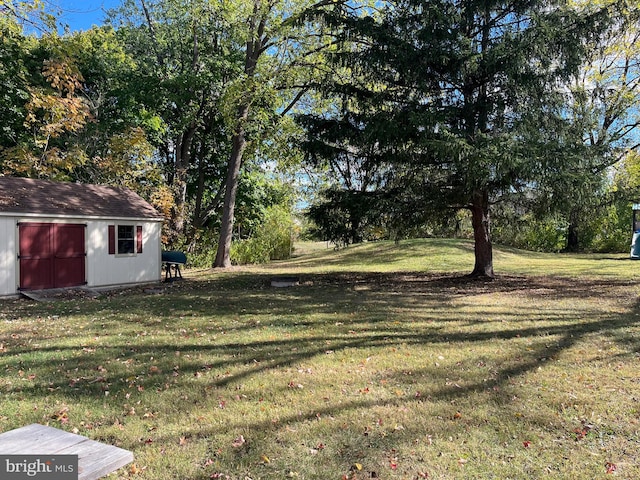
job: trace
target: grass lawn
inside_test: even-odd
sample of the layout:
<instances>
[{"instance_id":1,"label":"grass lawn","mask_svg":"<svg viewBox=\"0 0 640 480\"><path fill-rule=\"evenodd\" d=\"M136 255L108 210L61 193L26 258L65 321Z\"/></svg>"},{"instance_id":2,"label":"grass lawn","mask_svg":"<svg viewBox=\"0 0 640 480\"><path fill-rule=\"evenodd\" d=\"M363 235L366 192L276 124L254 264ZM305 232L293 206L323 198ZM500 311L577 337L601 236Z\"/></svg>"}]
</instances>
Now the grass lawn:
<instances>
[{"instance_id":1,"label":"grass lawn","mask_svg":"<svg viewBox=\"0 0 640 480\"><path fill-rule=\"evenodd\" d=\"M547 255L497 247L494 253L498 279L492 282L464 278L473 266L472 242L431 240L368 244L337 252L317 246L290 261L226 271L186 271L184 281L167 286L161 294L150 294L138 288L91 299L76 298L44 303L22 300L0 300L0 432L36 422L81 434L134 451L135 464L113 474L111 478L162 479L442 479L557 479L640 478L640 308L638 304L640 264L620 255ZM300 275L300 287L272 289L268 280L275 275Z\"/></svg>"}]
</instances>

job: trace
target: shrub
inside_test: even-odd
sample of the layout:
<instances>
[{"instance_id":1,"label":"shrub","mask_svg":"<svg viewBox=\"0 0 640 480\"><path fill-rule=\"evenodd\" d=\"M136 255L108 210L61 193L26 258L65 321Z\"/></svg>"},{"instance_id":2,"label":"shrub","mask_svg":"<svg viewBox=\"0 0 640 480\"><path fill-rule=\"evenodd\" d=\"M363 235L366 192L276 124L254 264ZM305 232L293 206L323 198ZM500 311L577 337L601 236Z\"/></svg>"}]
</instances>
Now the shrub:
<instances>
[{"instance_id":1,"label":"shrub","mask_svg":"<svg viewBox=\"0 0 640 480\"><path fill-rule=\"evenodd\" d=\"M279 204L266 209L264 220L255 230L249 238L233 242L231 250L231 260L235 264L265 263L269 261L289 258L292 253L294 225L289 209Z\"/></svg>"}]
</instances>

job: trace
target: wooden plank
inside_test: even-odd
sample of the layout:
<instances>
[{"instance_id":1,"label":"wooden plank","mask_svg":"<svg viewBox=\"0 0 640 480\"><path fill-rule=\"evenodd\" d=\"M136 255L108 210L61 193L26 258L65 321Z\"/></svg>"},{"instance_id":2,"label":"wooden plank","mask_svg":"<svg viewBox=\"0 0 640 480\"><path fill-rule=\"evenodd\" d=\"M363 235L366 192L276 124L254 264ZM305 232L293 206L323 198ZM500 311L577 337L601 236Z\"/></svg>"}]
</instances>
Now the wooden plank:
<instances>
[{"instance_id":1,"label":"wooden plank","mask_svg":"<svg viewBox=\"0 0 640 480\"><path fill-rule=\"evenodd\" d=\"M132 462L134 458L132 452L113 446L100 443L86 438L85 441L59 451L58 454L69 454L78 455L79 459L79 480L87 480L100 478Z\"/></svg>"},{"instance_id":2,"label":"wooden plank","mask_svg":"<svg viewBox=\"0 0 640 480\"><path fill-rule=\"evenodd\" d=\"M134 458L132 452L120 448L95 441L83 436L36 424L33 424L0 434L0 454L15 454L32 455L51 454L78 455L79 480L96 480L132 462Z\"/></svg>"},{"instance_id":3,"label":"wooden plank","mask_svg":"<svg viewBox=\"0 0 640 480\"><path fill-rule=\"evenodd\" d=\"M75 445L85 439L84 437L53 428L37 424L32 424L0 435L0 453L5 454L38 454L56 454L60 449Z\"/></svg>"}]
</instances>

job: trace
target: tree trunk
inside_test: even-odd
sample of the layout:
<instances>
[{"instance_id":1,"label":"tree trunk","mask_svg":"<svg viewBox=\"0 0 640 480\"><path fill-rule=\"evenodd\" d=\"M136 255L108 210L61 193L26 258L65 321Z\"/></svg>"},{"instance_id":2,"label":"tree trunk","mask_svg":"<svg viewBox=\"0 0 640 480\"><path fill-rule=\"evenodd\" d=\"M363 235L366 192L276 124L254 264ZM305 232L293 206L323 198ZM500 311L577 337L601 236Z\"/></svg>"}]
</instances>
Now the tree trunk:
<instances>
[{"instance_id":1,"label":"tree trunk","mask_svg":"<svg viewBox=\"0 0 640 480\"><path fill-rule=\"evenodd\" d=\"M473 195L471 208L472 216L472 224L474 232L475 248L474 246L475 258L475 264L473 272L469 275L476 277L483 277L494 278L492 251L492 246L490 232L490 222L488 192L484 191L476 191Z\"/></svg>"},{"instance_id":2,"label":"tree trunk","mask_svg":"<svg viewBox=\"0 0 640 480\"><path fill-rule=\"evenodd\" d=\"M251 100L255 92L253 86L249 86L249 90L245 92L245 101L238 107L232 149L229 162L219 240L217 252L213 267L231 267L230 253L233 231L234 214L239 174L242 163L243 154L247 144L245 125L248 119ZM254 80L258 61L263 52L269 38L265 35L266 24L268 17L267 13L262 8L262 0L254 0L253 13L248 19L249 27L249 35L246 46L244 71L248 79Z\"/></svg>"},{"instance_id":3,"label":"tree trunk","mask_svg":"<svg viewBox=\"0 0 640 480\"><path fill-rule=\"evenodd\" d=\"M185 232L186 214L187 178L188 170L192 159L191 150L194 137L197 129L195 125L191 124L185 130L175 141L175 161L172 174L172 188L174 200L174 206L171 213L171 227L170 244L178 240Z\"/></svg>"},{"instance_id":4,"label":"tree trunk","mask_svg":"<svg viewBox=\"0 0 640 480\"><path fill-rule=\"evenodd\" d=\"M239 121L238 129L233 136L233 143L229 161L223 208L218 246L214 267L226 268L231 266L230 254L233 232L234 215L239 175L242 162L242 156L247 144L244 123L248 117L249 105L239 108Z\"/></svg>"},{"instance_id":5,"label":"tree trunk","mask_svg":"<svg viewBox=\"0 0 640 480\"><path fill-rule=\"evenodd\" d=\"M579 230L578 223L577 219L578 215L575 211L572 211L569 216L569 222L567 234L566 249L564 249L568 252L578 252L580 248L579 247Z\"/></svg>"}]
</instances>

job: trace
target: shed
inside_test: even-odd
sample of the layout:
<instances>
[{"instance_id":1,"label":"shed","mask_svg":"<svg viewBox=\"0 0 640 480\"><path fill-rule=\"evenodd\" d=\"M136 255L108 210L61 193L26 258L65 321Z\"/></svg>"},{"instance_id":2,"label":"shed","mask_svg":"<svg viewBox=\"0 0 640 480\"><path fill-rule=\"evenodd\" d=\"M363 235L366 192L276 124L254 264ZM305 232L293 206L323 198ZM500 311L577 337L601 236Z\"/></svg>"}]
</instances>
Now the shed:
<instances>
[{"instance_id":1,"label":"shed","mask_svg":"<svg viewBox=\"0 0 640 480\"><path fill-rule=\"evenodd\" d=\"M104 287L156 282L161 280L161 230L163 218L154 208L135 193L126 188L10 177L0 177L0 295L16 295L22 290L35 290L81 286Z\"/></svg>"}]
</instances>

